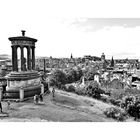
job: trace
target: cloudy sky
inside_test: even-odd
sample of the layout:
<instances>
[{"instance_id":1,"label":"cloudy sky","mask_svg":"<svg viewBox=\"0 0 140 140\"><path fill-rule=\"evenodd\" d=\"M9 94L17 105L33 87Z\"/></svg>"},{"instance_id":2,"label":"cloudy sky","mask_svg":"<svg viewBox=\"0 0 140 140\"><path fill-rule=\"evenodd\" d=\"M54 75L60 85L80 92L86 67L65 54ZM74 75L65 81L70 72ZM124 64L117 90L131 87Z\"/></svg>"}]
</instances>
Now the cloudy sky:
<instances>
[{"instance_id":1,"label":"cloudy sky","mask_svg":"<svg viewBox=\"0 0 140 140\"><path fill-rule=\"evenodd\" d=\"M0 3L0 16L1 20L0 25L0 41L1 45L0 50L0 54L11 54L10 42L8 41L8 37L17 36L21 36L21 30L26 30L26 36L33 37L39 40L36 45L36 55L39 56L66 57L70 57L71 52L75 58L84 55L89 55L100 56L104 52L107 58L111 58L112 56L115 58L136 58L140 59L139 51L140 45L140 18L129 18L125 17L121 18L117 17L118 18L111 17L99 18L100 16L91 15L91 9L96 9L95 4L91 3L87 5L82 1L72 1L72 2L65 0L50 0L52 1L46 0L26 0L22 1L16 0L5 0ZM98 5L103 8L101 4ZM87 10L88 14L85 14Z\"/></svg>"}]
</instances>

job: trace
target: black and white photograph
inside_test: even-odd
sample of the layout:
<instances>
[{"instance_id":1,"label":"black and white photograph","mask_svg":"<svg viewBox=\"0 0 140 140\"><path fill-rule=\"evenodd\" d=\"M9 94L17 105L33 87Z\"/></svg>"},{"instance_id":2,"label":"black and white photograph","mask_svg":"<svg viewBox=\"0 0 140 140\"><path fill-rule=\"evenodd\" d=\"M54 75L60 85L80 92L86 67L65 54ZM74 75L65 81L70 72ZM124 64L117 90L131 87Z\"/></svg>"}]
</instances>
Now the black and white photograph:
<instances>
[{"instance_id":1,"label":"black and white photograph","mask_svg":"<svg viewBox=\"0 0 140 140\"><path fill-rule=\"evenodd\" d=\"M133 9L128 1L128 9L124 7L127 3L123 4L114 3L108 0L113 6L101 1L96 3L93 1L81 1L47 0L23 0L20 1L16 0L6 0L0 2L0 63L0 123L20 123L29 125L29 123L35 124L39 123L48 125L52 123L56 124L59 123L63 125L63 123L74 124L79 123L81 127L83 123L91 125L102 124L119 124L140 123L140 16L138 16L139 11L134 11L138 9L138 5ZM114 13L113 9L117 10Z\"/></svg>"}]
</instances>

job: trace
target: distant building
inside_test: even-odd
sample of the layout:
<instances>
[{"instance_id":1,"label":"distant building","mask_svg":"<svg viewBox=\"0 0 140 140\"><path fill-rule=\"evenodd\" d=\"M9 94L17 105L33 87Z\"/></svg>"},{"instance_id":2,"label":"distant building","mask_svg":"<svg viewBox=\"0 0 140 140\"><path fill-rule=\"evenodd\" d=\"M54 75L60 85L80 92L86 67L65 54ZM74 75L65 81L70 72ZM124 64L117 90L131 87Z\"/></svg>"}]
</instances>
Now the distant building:
<instances>
[{"instance_id":1,"label":"distant building","mask_svg":"<svg viewBox=\"0 0 140 140\"><path fill-rule=\"evenodd\" d=\"M104 62L105 60L105 54L103 52L101 56L101 61Z\"/></svg>"},{"instance_id":2,"label":"distant building","mask_svg":"<svg viewBox=\"0 0 140 140\"><path fill-rule=\"evenodd\" d=\"M113 56L110 64L110 67L114 67L114 61Z\"/></svg>"},{"instance_id":3,"label":"distant building","mask_svg":"<svg viewBox=\"0 0 140 140\"><path fill-rule=\"evenodd\" d=\"M85 60L97 61L101 61L101 58L96 56L86 55L82 58Z\"/></svg>"}]
</instances>

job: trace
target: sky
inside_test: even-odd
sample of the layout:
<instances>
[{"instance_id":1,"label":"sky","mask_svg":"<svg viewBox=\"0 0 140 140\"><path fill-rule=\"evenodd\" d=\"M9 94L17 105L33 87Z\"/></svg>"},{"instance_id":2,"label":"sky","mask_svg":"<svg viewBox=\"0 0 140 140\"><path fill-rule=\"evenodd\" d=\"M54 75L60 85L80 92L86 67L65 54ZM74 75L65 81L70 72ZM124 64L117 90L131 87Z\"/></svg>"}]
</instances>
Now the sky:
<instances>
[{"instance_id":1,"label":"sky","mask_svg":"<svg viewBox=\"0 0 140 140\"><path fill-rule=\"evenodd\" d=\"M101 54L105 52L106 58L111 59L112 55L114 59L123 58L135 58L140 59L139 51L140 45L140 18L132 16L133 17L123 16L122 11L119 16L114 16L117 14L113 14L112 16L108 16L108 12L110 14L103 6L107 3L102 2L102 6L100 3L95 3L101 8L96 8L94 2L89 0L85 1L81 0L82 1L70 0L72 1L64 0L28 0L5 0L0 3L0 41L1 45L0 50L0 54L11 54L11 44L7 37L21 36L21 30L26 30L26 36L31 37L38 39L38 41L36 44L36 56L57 57L70 57L71 53L73 54L73 57L81 57L85 55L101 56ZM106 15L99 14L102 8L103 13L107 13L107 17ZM119 9L124 11L123 6ZM116 8L117 2L114 8ZM113 8L111 6L111 11ZM128 8L129 12L131 10ZM93 9L97 11L96 13ZM134 8L137 9L138 7Z\"/></svg>"}]
</instances>

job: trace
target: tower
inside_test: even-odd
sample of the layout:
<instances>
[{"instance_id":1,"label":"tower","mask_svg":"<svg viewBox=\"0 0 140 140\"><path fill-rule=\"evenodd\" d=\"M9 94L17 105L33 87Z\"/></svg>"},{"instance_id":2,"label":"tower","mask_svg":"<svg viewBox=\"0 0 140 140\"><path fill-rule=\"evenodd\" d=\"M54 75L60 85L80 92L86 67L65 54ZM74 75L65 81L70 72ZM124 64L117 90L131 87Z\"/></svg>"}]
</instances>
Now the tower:
<instances>
[{"instance_id":1,"label":"tower","mask_svg":"<svg viewBox=\"0 0 140 140\"><path fill-rule=\"evenodd\" d=\"M33 96L36 94L40 94L41 90L41 85L39 72L35 71L35 44L37 41L37 39L32 38L25 36L25 32L26 31L22 30L22 36L12 37L9 38L10 42L11 40L12 56L12 72L7 75L6 78L7 80L6 95L9 98L19 98L20 94L20 90L22 89L22 94L24 90L24 97L28 97ZM20 69L19 70L18 63L18 56L17 51L18 47L20 51L20 61L21 61L20 65ZM27 58L25 58L24 53L24 49L27 49ZM27 63L26 61L27 59Z\"/></svg>"},{"instance_id":2,"label":"tower","mask_svg":"<svg viewBox=\"0 0 140 140\"><path fill-rule=\"evenodd\" d=\"M102 64L103 62L103 68L105 71L107 67L107 63L105 59L105 55L106 54L102 53L101 58Z\"/></svg>"},{"instance_id":3,"label":"tower","mask_svg":"<svg viewBox=\"0 0 140 140\"><path fill-rule=\"evenodd\" d=\"M112 55L112 58L110 66L113 67L114 67L114 60Z\"/></svg>"},{"instance_id":4,"label":"tower","mask_svg":"<svg viewBox=\"0 0 140 140\"><path fill-rule=\"evenodd\" d=\"M103 61L104 63L105 59L105 54L103 52L101 56L101 61Z\"/></svg>"}]
</instances>

